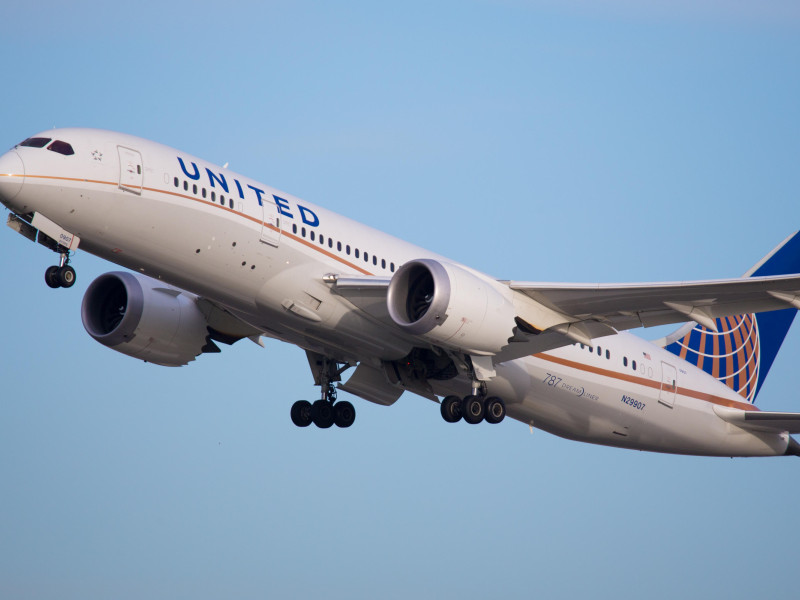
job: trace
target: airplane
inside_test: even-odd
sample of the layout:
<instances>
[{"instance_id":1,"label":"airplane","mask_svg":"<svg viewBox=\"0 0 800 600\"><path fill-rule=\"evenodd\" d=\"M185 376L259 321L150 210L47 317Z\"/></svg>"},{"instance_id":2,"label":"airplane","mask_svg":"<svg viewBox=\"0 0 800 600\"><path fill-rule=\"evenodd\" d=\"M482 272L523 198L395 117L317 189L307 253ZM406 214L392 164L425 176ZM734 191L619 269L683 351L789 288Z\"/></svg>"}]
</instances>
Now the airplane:
<instances>
[{"instance_id":1,"label":"airplane","mask_svg":"<svg viewBox=\"0 0 800 600\"><path fill-rule=\"evenodd\" d=\"M800 456L800 445L790 434L800 433L800 413L761 411L754 403L800 304L800 234L791 235L740 278L687 282L612 284L569 284L500 280L172 147L122 133L86 128L59 128L36 133L0 156L0 200L9 211L8 226L58 254L58 263L45 271L45 283L52 288L70 288L77 281L72 261L78 248L127 269L103 273L88 285L80 309L85 331L102 345L157 366L180 366L246 338L262 346L264 336L304 348L320 399L295 401L288 412L298 427L350 427L356 415L352 402L337 399L338 390L387 407L407 391L438 402L443 421L498 424L506 417L568 439L628 449L707 456ZM682 325L672 335L652 343L627 330L674 323Z\"/></svg>"}]
</instances>

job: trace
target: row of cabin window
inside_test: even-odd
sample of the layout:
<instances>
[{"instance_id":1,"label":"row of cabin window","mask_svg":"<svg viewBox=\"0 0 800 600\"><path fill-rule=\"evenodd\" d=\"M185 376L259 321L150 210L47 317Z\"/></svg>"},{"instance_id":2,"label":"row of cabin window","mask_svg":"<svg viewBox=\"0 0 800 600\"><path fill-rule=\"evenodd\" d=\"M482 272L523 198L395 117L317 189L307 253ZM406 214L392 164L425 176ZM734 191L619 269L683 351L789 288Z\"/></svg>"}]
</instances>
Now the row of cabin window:
<instances>
[{"instance_id":1,"label":"row of cabin window","mask_svg":"<svg viewBox=\"0 0 800 600\"><path fill-rule=\"evenodd\" d=\"M200 194L203 199L207 198L207 190L203 186L200 190ZM216 202L217 197L216 192L212 190L210 194L210 198L212 202ZM198 188L197 184L192 184L192 193L196 196L198 193ZM189 190L189 182L183 179L183 189L188 192ZM226 200L224 195L219 195L220 205L225 206ZM178 189L180 186L180 181L178 177L174 177L174 186ZM234 209L234 200L230 197L228 200L229 208Z\"/></svg>"},{"instance_id":2,"label":"row of cabin window","mask_svg":"<svg viewBox=\"0 0 800 600\"><path fill-rule=\"evenodd\" d=\"M597 345L596 349L598 356L603 356L603 352L601 347ZM637 364L634 359L631 363L632 370L637 371ZM581 349L587 349L592 353L592 348L583 344L580 344ZM625 355L623 358L623 366L628 367L628 359ZM610 360L610 352L607 348L605 351L605 358Z\"/></svg>"},{"instance_id":3,"label":"row of cabin window","mask_svg":"<svg viewBox=\"0 0 800 600\"><path fill-rule=\"evenodd\" d=\"M300 228L302 237L309 236L311 241L315 241L317 235L315 231L311 230L308 233L305 227ZM336 242L337 251L341 252L344 249L346 255L351 255L351 245L344 245L340 242ZM325 245L325 238L323 234L319 234L318 237L321 247ZM205 187L199 188L202 198L207 198L207 191ZM178 177L174 177L173 183L176 188L180 188L180 181ZM328 247L332 249L334 246L333 238L328 237L327 242ZM366 263L370 262L369 252L363 252L363 258ZM385 270L387 267L386 259L380 259L380 267ZM192 184L192 194L198 195L198 188L197 184ZM189 182L183 179L183 189L188 192L189 190ZM210 196L211 202L216 202L216 193L212 190ZM378 258L373 253L372 258L373 265L378 266ZM225 206L225 195L219 195L221 205ZM360 251L357 247L354 251L355 258L360 258ZM230 209L234 209L234 202L232 198L228 199ZM389 268L391 272L395 272L395 264L391 261ZM292 224L293 234L297 234L298 228L296 224Z\"/></svg>"},{"instance_id":4,"label":"row of cabin window","mask_svg":"<svg viewBox=\"0 0 800 600\"><path fill-rule=\"evenodd\" d=\"M326 242L324 234L318 234L313 230L307 231L305 227L299 227L301 237L308 237L312 241L318 240L320 245L324 246ZM351 255L351 246L346 244L344 246L341 241L337 241L335 244L337 252L344 252L347 256ZM385 270L387 267L387 263L385 259L379 259L373 254L371 258L372 264L377 267L380 261L380 267ZM355 259L361 258L362 254L358 248L352 249ZM365 263L370 263L370 254L364 250L363 255L363 259ZM334 240L329 236L327 239L327 246L332 249L334 248ZM295 234L299 233L297 224L292 224L292 232ZM391 272L395 272L395 264L391 261L388 268Z\"/></svg>"}]
</instances>

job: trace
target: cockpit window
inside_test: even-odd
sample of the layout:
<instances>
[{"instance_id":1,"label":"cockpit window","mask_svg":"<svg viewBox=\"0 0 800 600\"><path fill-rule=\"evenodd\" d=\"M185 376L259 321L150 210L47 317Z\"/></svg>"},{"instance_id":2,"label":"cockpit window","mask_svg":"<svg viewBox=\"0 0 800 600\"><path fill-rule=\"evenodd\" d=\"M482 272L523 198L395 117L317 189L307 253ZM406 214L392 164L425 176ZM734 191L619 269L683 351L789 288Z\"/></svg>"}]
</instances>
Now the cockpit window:
<instances>
[{"instance_id":1,"label":"cockpit window","mask_svg":"<svg viewBox=\"0 0 800 600\"><path fill-rule=\"evenodd\" d=\"M19 144L19 146L28 147L38 148L42 148L46 146L51 140L51 138L33 137L25 140Z\"/></svg>"},{"instance_id":2,"label":"cockpit window","mask_svg":"<svg viewBox=\"0 0 800 600\"><path fill-rule=\"evenodd\" d=\"M57 140L50 144L47 149L61 154L69 156L74 154L74 150L70 144L59 140Z\"/></svg>"}]
</instances>

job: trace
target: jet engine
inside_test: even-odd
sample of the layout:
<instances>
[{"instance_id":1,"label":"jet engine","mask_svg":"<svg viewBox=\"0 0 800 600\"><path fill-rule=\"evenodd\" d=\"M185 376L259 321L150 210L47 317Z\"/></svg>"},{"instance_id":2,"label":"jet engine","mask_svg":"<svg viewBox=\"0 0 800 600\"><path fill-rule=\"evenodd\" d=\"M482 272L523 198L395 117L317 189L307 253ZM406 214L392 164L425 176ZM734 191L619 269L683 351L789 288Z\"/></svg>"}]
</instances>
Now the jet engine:
<instances>
[{"instance_id":1,"label":"jet engine","mask_svg":"<svg viewBox=\"0 0 800 600\"><path fill-rule=\"evenodd\" d=\"M91 283L84 296L81 309L82 321L87 332L96 340L106 346L131 357L165 366L180 366L185 365L203 352L218 352L219 348L211 340L205 316L197 305L197 297L145 276L124 272L110 272L100 276Z\"/></svg>"},{"instance_id":2,"label":"jet engine","mask_svg":"<svg viewBox=\"0 0 800 600\"><path fill-rule=\"evenodd\" d=\"M512 300L512 291L503 285L458 266L429 259L419 259L404 263L392 277L387 294L388 312L394 322L408 333L419 336L432 343L478 355L494 354L507 344L515 325L515 312Z\"/></svg>"}]
</instances>

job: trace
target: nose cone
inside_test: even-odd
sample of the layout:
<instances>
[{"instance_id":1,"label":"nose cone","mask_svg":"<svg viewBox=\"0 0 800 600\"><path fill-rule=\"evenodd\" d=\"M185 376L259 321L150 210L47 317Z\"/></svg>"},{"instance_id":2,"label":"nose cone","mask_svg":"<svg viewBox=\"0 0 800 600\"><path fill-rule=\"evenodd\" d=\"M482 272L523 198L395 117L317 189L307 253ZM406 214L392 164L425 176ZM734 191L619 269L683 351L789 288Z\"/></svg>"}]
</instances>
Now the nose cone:
<instances>
[{"instance_id":1,"label":"nose cone","mask_svg":"<svg viewBox=\"0 0 800 600\"><path fill-rule=\"evenodd\" d=\"M22 160L16 151L12 150L0 156L0 201L7 203L14 199L19 192L23 184L24 178L24 166Z\"/></svg>"}]
</instances>

